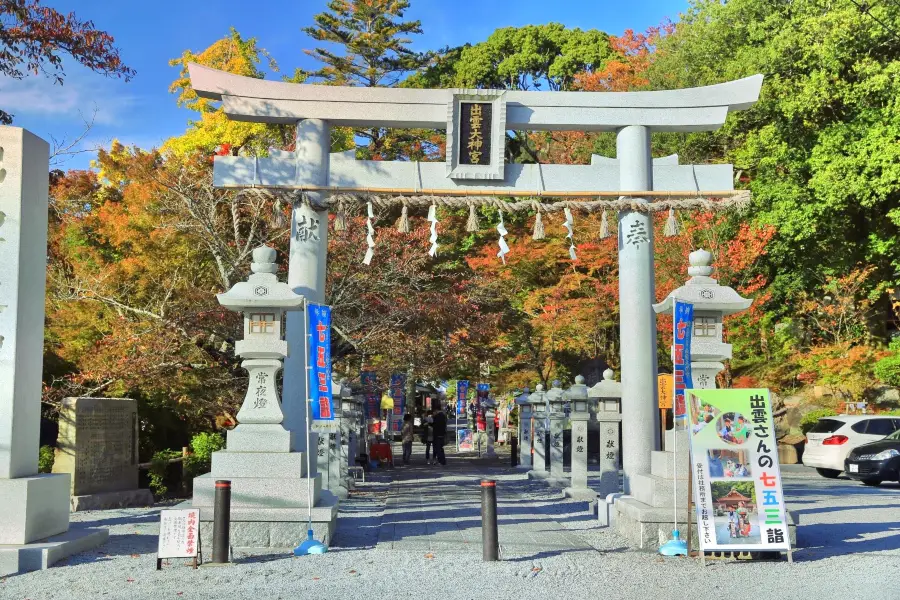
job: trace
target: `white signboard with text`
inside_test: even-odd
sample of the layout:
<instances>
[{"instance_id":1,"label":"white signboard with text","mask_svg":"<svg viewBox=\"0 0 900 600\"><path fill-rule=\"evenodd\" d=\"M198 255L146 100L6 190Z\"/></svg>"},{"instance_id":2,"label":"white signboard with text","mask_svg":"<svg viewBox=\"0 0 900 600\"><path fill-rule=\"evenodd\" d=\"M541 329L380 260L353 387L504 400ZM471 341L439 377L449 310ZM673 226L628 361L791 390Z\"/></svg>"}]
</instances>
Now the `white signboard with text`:
<instances>
[{"instance_id":1,"label":"white signboard with text","mask_svg":"<svg viewBox=\"0 0 900 600\"><path fill-rule=\"evenodd\" d=\"M160 511L160 529L157 558L158 562L162 559L171 558L197 558L199 551L199 520L200 514L199 509L174 509Z\"/></svg>"}]
</instances>

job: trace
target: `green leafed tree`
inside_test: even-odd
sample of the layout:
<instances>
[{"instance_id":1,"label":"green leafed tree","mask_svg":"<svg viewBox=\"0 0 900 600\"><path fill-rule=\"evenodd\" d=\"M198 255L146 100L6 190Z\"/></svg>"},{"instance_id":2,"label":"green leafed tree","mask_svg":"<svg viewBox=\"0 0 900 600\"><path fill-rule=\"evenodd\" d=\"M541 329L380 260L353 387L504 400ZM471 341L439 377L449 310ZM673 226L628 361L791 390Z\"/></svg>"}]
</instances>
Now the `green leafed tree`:
<instances>
[{"instance_id":1,"label":"green leafed tree","mask_svg":"<svg viewBox=\"0 0 900 600\"><path fill-rule=\"evenodd\" d=\"M733 161L741 179L755 193L751 217L758 224L775 227L777 232L767 249L762 265L773 282L771 309L783 315L793 307L791 300L829 277L845 275L859 265L871 265L876 270L864 294L877 301L882 318L889 309L885 288L897 283L900 264L900 86L900 8L897 2L874 3L864 11L852 2L833 3L826 0L775 2L757 0L697 1L676 25L675 32L659 42L650 77L654 88L686 87L712 84L760 73L765 77L759 101L752 108L731 115L721 131L689 135L678 152L685 157L702 156L707 161ZM879 318L875 327L879 330L886 320Z\"/></svg>"}]
</instances>

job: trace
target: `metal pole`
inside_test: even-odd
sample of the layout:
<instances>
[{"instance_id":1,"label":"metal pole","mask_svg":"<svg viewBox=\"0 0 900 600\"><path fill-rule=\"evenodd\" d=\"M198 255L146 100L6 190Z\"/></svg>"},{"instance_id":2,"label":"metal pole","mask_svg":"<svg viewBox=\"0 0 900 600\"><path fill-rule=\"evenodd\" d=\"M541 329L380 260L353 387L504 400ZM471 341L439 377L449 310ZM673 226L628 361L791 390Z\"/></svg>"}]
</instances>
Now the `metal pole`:
<instances>
[{"instance_id":1,"label":"metal pole","mask_svg":"<svg viewBox=\"0 0 900 600\"><path fill-rule=\"evenodd\" d=\"M513 467L517 466L518 450L518 437L513 436L510 442L511 452L511 466Z\"/></svg>"},{"instance_id":2,"label":"metal pole","mask_svg":"<svg viewBox=\"0 0 900 600\"><path fill-rule=\"evenodd\" d=\"M481 480L481 500L483 561L495 561L499 560L499 552L497 518L496 481L492 480Z\"/></svg>"},{"instance_id":3,"label":"metal pole","mask_svg":"<svg viewBox=\"0 0 900 600\"><path fill-rule=\"evenodd\" d=\"M231 480L216 480L215 485L214 508L213 521L214 519L213 536L212 563L229 563L230 538L230 516L231 494Z\"/></svg>"},{"instance_id":4,"label":"metal pole","mask_svg":"<svg viewBox=\"0 0 900 600\"><path fill-rule=\"evenodd\" d=\"M687 556L691 557L692 533L692 517L693 489L693 463L689 459L688 480L687 513L686 524L687 529L686 534Z\"/></svg>"}]
</instances>

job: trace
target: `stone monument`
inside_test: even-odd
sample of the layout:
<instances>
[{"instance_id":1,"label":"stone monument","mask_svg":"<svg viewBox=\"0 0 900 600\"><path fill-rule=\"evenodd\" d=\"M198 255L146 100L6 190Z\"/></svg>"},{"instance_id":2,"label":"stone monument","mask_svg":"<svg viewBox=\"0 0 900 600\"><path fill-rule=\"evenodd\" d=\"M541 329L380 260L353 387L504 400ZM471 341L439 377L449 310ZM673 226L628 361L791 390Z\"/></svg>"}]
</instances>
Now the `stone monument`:
<instances>
[{"instance_id":1,"label":"stone monument","mask_svg":"<svg viewBox=\"0 0 900 600\"><path fill-rule=\"evenodd\" d=\"M564 435L565 415L564 406L566 399L563 391L558 381L554 381L553 386L547 393L546 397L550 407L549 420L549 429L550 477L554 485L565 486L564 476Z\"/></svg>"},{"instance_id":2,"label":"stone monument","mask_svg":"<svg viewBox=\"0 0 900 600\"><path fill-rule=\"evenodd\" d=\"M588 422L591 416L588 399L588 389L584 382L584 376L578 375L575 379L575 383L564 393L571 406L571 457L570 466L571 485L563 490L564 494L568 497L580 500L595 501L598 493L588 487Z\"/></svg>"},{"instance_id":3,"label":"stone monument","mask_svg":"<svg viewBox=\"0 0 900 600\"><path fill-rule=\"evenodd\" d=\"M620 444L621 438L622 406L621 407L622 391L621 383L614 379L614 372L610 369L606 369L603 374L603 379L588 390L588 397L594 401L594 417L598 423L600 454L599 458L600 472L600 487L597 491L601 496L617 492L621 489L619 472L622 460Z\"/></svg>"},{"instance_id":4,"label":"stone monument","mask_svg":"<svg viewBox=\"0 0 900 600\"><path fill-rule=\"evenodd\" d=\"M0 125L0 289L0 442L0 576L18 572L45 568L68 555L102 544L109 537L105 529L69 529L69 500L70 478L68 474L38 474L39 435L41 408L45 281L46 275L49 173L49 148L47 143L24 129Z\"/></svg>"},{"instance_id":5,"label":"stone monument","mask_svg":"<svg viewBox=\"0 0 900 600\"><path fill-rule=\"evenodd\" d=\"M519 452L518 466L531 469L532 464L532 454L533 450L532 443L533 433L532 412L532 406L529 401L529 390L526 386L523 393L515 399L515 403L518 407L519 434L518 438Z\"/></svg>"},{"instance_id":6,"label":"stone monument","mask_svg":"<svg viewBox=\"0 0 900 600\"><path fill-rule=\"evenodd\" d=\"M537 384L535 392L528 396L528 402L531 406L533 429L533 455L531 469L526 475L532 479L545 479L550 476L547 466L547 459L548 455L547 438L548 429L547 416L548 412L545 392L542 384Z\"/></svg>"},{"instance_id":7,"label":"stone monument","mask_svg":"<svg viewBox=\"0 0 900 600\"><path fill-rule=\"evenodd\" d=\"M71 478L71 511L153 505L154 500L150 489L138 489L138 434L137 403L132 398L65 398L60 409L56 456L52 473L68 473Z\"/></svg>"},{"instance_id":8,"label":"stone monument","mask_svg":"<svg viewBox=\"0 0 900 600\"><path fill-rule=\"evenodd\" d=\"M200 537L204 552L211 551L214 495L214 483L218 478L232 481L231 516L231 543L235 550L258 552L289 552L305 538L307 527L307 477L314 477L312 523L317 538L329 541L334 532L338 500L332 493L322 489L321 476L307 472L305 454L292 451L294 431L285 429L276 383L283 359L294 348L281 338L284 312L297 310L304 304L304 298L294 293L288 285L276 279L275 249L263 246L254 250L249 280L235 284L228 292L217 295L220 304L244 315L244 339L235 343L235 353L244 358L242 366L249 374L248 390L236 418L239 424L227 433L226 450L212 453L211 472L195 478L193 502L184 504L200 509Z\"/></svg>"}]
</instances>

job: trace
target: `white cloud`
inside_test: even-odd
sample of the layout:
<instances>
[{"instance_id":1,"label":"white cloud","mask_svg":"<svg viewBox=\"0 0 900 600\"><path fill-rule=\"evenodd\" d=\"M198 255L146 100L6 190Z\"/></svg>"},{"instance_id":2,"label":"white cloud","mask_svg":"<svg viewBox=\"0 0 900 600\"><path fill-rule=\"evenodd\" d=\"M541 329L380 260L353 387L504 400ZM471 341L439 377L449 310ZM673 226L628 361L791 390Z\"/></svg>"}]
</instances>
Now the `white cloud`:
<instances>
[{"instance_id":1,"label":"white cloud","mask_svg":"<svg viewBox=\"0 0 900 600\"><path fill-rule=\"evenodd\" d=\"M40 76L29 76L22 80L18 80L0 76L0 108L16 116L24 116L54 119L86 119L90 121L96 110L94 120L96 124L107 125L121 124L127 113L134 109L138 99L132 95L117 93L117 80L106 79L91 73L81 73L74 70L65 77L63 85L56 84L53 79Z\"/></svg>"}]
</instances>

